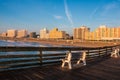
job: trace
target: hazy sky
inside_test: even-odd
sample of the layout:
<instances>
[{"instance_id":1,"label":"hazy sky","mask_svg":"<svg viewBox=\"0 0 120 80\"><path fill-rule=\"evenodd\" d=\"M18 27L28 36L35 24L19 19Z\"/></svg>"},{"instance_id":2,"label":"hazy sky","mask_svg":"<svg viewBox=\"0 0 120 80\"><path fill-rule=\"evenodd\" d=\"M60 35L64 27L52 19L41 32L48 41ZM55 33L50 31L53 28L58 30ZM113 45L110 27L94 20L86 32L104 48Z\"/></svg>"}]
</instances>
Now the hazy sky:
<instances>
[{"instance_id":1,"label":"hazy sky","mask_svg":"<svg viewBox=\"0 0 120 80\"><path fill-rule=\"evenodd\" d=\"M45 27L50 30L56 27L58 27L59 30L64 30L70 33L73 33L73 28L82 26L83 25L87 26L88 27L92 30L96 29L98 26L102 25L106 25L111 27L120 26L120 0L0 0L0 32L3 32L7 30L8 29L27 29L28 31L32 31L39 32L39 30Z\"/></svg>"}]
</instances>

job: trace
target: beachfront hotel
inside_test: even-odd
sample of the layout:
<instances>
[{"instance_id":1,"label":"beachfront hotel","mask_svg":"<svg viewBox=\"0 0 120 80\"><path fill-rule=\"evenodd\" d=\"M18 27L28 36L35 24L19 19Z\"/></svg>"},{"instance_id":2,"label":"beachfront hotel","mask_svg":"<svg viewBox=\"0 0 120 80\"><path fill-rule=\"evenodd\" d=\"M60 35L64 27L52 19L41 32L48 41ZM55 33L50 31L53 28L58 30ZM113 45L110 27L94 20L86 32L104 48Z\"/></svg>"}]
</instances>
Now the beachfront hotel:
<instances>
[{"instance_id":1,"label":"beachfront hotel","mask_svg":"<svg viewBox=\"0 0 120 80\"><path fill-rule=\"evenodd\" d=\"M116 39L120 39L120 27L112 27L112 28L105 26L100 26L99 28L94 31L98 32L97 35L98 33L98 38L101 40L109 40Z\"/></svg>"},{"instance_id":2,"label":"beachfront hotel","mask_svg":"<svg viewBox=\"0 0 120 80\"><path fill-rule=\"evenodd\" d=\"M49 29L48 31L45 27L44 29L41 29L40 32L40 39L48 39L49 37Z\"/></svg>"},{"instance_id":3,"label":"beachfront hotel","mask_svg":"<svg viewBox=\"0 0 120 80\"><path fill-rule=\"evenodd\" d=\"M18 30L17 33L17 38L26 38L28 34L27 35L27 30Z\"/></svg>"},{"instance_id":4,"label":"beachfront hotel","mask_svg":"<svg viewBox=\"0 0 120 80\"><path fill-rule=\"evenodd\" d=\"M40 39L64 39L69 38L69 37L68 33L67 35L65 31L59 31L58 28L55 28L51 30L50 31L45 28L41 30L40 31Z\"/></svg>"},{"instance_id":5,"label":"beachfront hotel","mask_svg":"<svg viewBox=\"0 0 120 80\"><path fill-rule=\"evenodd\" d=\"M89 31L90 33L90 28L85 27L87 26L82 26L78 28L75 28L74 31L73 38L75 39L86 40L88 36Z\"/></svg>"},{"instance_id":6,"label":"beachfront hotel","mask_svg":"<svg viewBox=\"0 0 120 80\"><path fill-rule=\"evenodd\" d=\"M74 36L73 34L74 38L74 39L87 40L119 40L120 38L120 27L113 27L111 28L104 25L103 25L99 27L95 30L91 32L90 33L90 29L84 26L83 28L83 26L79 28L75 28L74 31Z\"/></svg>"},{"instance_id":7,"label":"beachfront hotel","mask_svg":"<svg viewBox=\"0 0 120 80\"><path fill-rule=\"evenodd\" d=\"M5 32L4 31L1 35L1 37L7 37L7 33Z\"/></svg>"},{"instance_id":8,"label":"beachfront hotel","mask_svg":"<svg viewBox=\"0 0 120 80\"><path fill-rule=\"evenodd\" d=\"M66 32L64 31L59 31L58 28L55 28L49 32L49 38L52 39L65 39L66 37Z\"/></svg>"},{"instance_id":9,"label":"beachfront hotel","mask_svg":"<svg viewBox=\"0 0 120 80\"><path fill-rule=\"evenodd\" d=\"M7 37L9 37L13 38L17 36L17 30L11 29L12 30L7 30Z\"/></svg>"}]
</instances>

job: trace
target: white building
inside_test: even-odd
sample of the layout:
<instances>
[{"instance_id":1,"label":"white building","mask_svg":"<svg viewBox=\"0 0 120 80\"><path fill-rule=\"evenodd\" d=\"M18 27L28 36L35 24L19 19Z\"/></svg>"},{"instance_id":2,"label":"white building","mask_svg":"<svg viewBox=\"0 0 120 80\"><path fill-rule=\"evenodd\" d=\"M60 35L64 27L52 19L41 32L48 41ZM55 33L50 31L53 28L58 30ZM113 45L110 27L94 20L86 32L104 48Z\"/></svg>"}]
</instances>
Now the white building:
<instances>
[{"instance_id":1,"label":"white building","mask_svg":"<svg viewBox=\"0 0 120 80\"><path fill-rule=\"evenodd\" d=\"M12 37L13 38L17 36L17 30L11 29L12 30L7 30L7 37Z\"/></svg>"},{"instance_id":2,"label":"white building","mask_svg":"<svg viewBox=\"0 0 120 80\"><path fill-rule=\"evenodd\" d=\"M41 30L40 31L40 38L43 39L48 39L49 37L49 31L45 28Z\"/></svg>"},{"instance_id":3,"label":"white building","mask_svg":"<svg viewBox=\"0 0 120 80\"><path fill-rule=\"evenodd\" d=\"M18 30L17 33L17 38L23 38L27 37L27 31L25 30Z\"/></svg>"}]
</instances>

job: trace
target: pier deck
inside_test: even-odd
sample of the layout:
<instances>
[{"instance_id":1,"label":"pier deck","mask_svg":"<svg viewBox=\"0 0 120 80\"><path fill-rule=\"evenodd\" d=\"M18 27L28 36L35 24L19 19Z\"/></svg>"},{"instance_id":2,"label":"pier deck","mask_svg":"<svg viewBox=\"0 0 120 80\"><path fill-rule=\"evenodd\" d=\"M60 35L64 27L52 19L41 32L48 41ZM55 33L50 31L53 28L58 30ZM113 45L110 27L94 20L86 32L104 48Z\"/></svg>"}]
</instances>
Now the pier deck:
<instances>
[{"instance_id":1,"label":"pier deck","mask_svg":"<svg viewBox=\"0 0 120 80\"><path fill-rule=\"evenodd\" d=\"M30 68L26 69L15 70L9 71L0 72L0 80L120 80L120 58L107 58L109 59L95 61L91 63L87 63L87 66L79 67L80 68L75 68L71 70L66 69L62 69L60 66L62 65L51 65L39 67Z\"/></svg>"}]
</instances>

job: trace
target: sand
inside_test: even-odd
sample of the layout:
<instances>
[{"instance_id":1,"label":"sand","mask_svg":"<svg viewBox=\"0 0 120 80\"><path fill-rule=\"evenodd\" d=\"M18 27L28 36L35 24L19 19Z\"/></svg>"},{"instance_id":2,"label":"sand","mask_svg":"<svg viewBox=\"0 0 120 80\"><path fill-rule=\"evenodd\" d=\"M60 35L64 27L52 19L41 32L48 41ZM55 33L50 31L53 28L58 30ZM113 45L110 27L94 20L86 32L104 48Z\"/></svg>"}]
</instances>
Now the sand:
<instances>
[{"instance_id":1,"label":"sand","mask_svg":"<svg viewBox=\"0 0 120 80\"><path fill-rule=\"evenodd\" d=\"M108 41L110 42L100 41L85 41L79 42L81 41L67 40L49 40L51 39L47 40L46 38L46 40L35 38L10 38L8 39L8 38L4 40L7 40L18 41L31 42L36 42L44 44L48 44L58 46L56 45L61 46L61 45L64 46L69 46L82 47L98 47L111 46L120 44L120 42L116 42L112 41L113 42Z\"/></svg>"}]
</instances>

